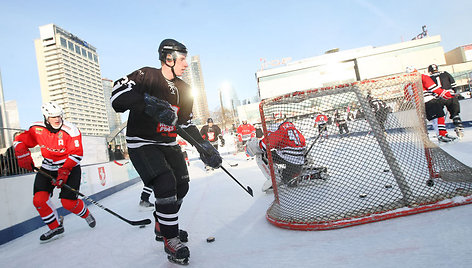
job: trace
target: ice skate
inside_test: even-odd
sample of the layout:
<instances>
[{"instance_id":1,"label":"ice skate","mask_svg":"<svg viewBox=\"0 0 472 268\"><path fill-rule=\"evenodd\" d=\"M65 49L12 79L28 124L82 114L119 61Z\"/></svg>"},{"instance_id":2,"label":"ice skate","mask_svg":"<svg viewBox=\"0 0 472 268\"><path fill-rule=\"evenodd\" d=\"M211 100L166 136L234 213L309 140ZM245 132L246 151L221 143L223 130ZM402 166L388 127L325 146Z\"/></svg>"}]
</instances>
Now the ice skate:
<instances>
[{"instance_id":1,"label":"ice skate","mask_svg":"<svg viewBox=\"0 0 472 268\"><path fill-rule=\"evenodd\" d=\"M154 228L155 236L155 240L158 241L163 241L164 239L164 238L160 232L160 229L159 224L157 221L155 224L155 230ZM179 229L179 235L180 241L184 243L188 242L188 232L184 230Z\"/></svg>"},{"instance_id":2,"label":"ice skate","mask_svg":"<svg viewBox=\"0 0 472 268\"><path fill-rule=\"evenodd\" d=\"M464 137L463 128L459 127L455 127L454 131L455 131L458 138L462 138Z\"/></svg>"},{"instance_id":3,"label":"ice skate","mask_svg":"<svg viewBox=\"0 0 472 268\"><path fill-rule=\"evenodd\" d=\"M164 238L164 247L165 251L168 255L168 259L169 261L174 263L183 265L187 265L189 261L190 253L188 247L183 244L178 237L175 237L170 239Z\"/></svg>"},{"instance_id":4,"label":"ice skate","mask_svg":"<svg viewBox=\"0 0 472 268\"><path fill-rule=\"evenodd\" d=\"M59 226L54 229L48 231L40 236L40 243L45 243L50 242L57 239L62 237L64 232L63 221L63 217L61 216L59 220Z\"/></svg>"},{"instance_id":5,"label":"ice skate","mask_svg":"<svg viewBox=\"0 0 472 268\"><path fill-rule=\"evenodd\" d=\"M92 214L89 211L89 214L85 219L87 223L90 226L88 227L94 228L96 225L96 221Z\"/></svg>"},{"instance_id":6,"label":"ice skate","mask_svg":"<svg viewBox=\"0 0 472 268\"><path fill-rule=\"evenodd\" d=\"M446 136L438 136L438 141L441 143L448 143L452 142L456 139L455 137L453 138Z\"/></svg>"},{"instance_id":7,"label":"ice skate","mask_svg":"<svg viewBox=\"0 0 472 268\"><path fill-rule=\"evenodd\" d=\"M141 210L150 210L154 209L154 204L153 204L147 200L140 200L139 205Z\"/></svg>"}]
</instances>

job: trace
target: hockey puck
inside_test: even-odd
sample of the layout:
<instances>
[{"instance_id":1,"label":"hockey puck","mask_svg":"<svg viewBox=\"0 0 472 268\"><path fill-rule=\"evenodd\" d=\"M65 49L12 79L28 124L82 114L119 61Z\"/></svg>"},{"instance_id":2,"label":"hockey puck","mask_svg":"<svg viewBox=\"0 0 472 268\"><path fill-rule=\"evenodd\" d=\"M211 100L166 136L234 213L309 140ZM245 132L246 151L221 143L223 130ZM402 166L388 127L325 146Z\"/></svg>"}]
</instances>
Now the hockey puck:
<instances>
[{"instance_id":1,"label":"hockey puck","mask_svg":"<svg viewBox=\"0 0 472 268\"><path fill-rule=\"evenodd\" d=\"M364 198L368 195L366 194L360 194L359 196L360 198Z\"/></svg>"},{"instance_id":2,"label":"hockey puck","mask_svg":"<svg viewBox=\"0 0 472 268\"><path fill-rule=\"evenodd\" d=\"M139 228L145 228L147 226L145 225L140 225Z\"/></svg>"},{"instance_id":3,"label":"hockey puck","mask_svg":"<svg viewBox=\"0 0 472 268\"><path fill-rule=\"evenodd\" d=\"M209 237L205 240L209 243L214 242L215 241L215 237L211 237L213 236Z\"/></svg>"}]
</instances>

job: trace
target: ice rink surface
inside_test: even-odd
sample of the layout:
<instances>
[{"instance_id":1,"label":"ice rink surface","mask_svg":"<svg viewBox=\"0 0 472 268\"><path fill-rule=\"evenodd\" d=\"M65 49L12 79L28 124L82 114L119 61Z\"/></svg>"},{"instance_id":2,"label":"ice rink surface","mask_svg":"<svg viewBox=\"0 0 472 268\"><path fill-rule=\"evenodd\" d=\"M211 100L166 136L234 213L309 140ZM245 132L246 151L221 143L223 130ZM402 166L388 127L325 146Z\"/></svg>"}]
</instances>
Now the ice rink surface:
<instances>
[{"instance_id":1,"label":"ice rink surface","mask_svg":"<svg viewBox=\"0 0 472 268\"><path fill-rule=\"evenodd\" d=\"M200 160L192 160L189 169L191 180L189 193L184 201L179 218L180 227L189 231L190 267L354 267L470 267L472 262L472 245L469 239L472 235L472 205L461 206L347 228L325 231L293 231L278 228L269 223L264 217L273 199L273 195L264 193L260 190L265 180L255 161L247 160L242 153L235 155L226 153L224 165L243 185L252 187L255 197L250 196L225 173L221 170L205 172ZM90 205L90 209L97 221L97 226L91 230L84 220L74 215L65 215L65 232L63 237L46 244L39 244L39 236L48 230L46 226L0 246L0 267L179 267L167 261L162 242L154 241L153 224L143 228L131 226L96 206ZM129 219L135 220L147 218L152 219L152 211L142 211L138 205L142 184L138 183L100 201L102 205ZM466 129L465 137L457 143L440 145L443 149L467 165L472 167L472 129ZM206 239L212 235L216 240L209 244ZM228 163L238 163L238 167L230 167Z\"/></svg>"}]
</instances>

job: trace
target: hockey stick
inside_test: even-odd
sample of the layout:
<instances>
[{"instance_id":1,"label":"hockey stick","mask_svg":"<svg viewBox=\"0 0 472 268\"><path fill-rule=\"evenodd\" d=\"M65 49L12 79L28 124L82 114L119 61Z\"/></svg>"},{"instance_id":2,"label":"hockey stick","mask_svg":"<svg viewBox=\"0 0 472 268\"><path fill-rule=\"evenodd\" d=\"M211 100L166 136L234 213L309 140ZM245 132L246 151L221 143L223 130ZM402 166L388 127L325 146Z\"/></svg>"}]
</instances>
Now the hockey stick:
<instances>
[{"instance_id":1,"label":"hockey stick","mask_svg":"<svg viewBox=\"0 0 472 268\"><path fill-rule=\"evenodd\" d=\"M224 162L225 160L225 163L232 167L234 167L238 166L238 163L234 163L232 164L230 163L226 160L222 158L223 160Z\"/></svg>"},{"instance_id":2,"label":"hockey stick","mask_svg":"<svg viewBox=\"0 0 472 268\"><path fill-rule=\"evenodd\" d=\"M151 223L151 220L149 219L140 220L136 221L129 220L123 217L109 209L87 196L83 194L77 190L66 184L63 184L63 188L64 187L73 192L84 198L90 202L94 204L100 208L103 209L108 212L126 222L134 226L142 226L147 225ZM49 178L54 182L57 180L49 174L42 170L36 167L33 167L34 170L43 175Z\"/></svg>"},{"instance_id":3,"label":"hockey stick","mask_svg":"<svg viewBox=\"0 0 472 268\"><path fill-rule=\"evenodd\" d=\"M320 131L318 135L313 142L309 148L306 152L304 156L306 159L306 157L309 153L313 147L314 145L321 136L324 130L325 132L326 128L325 126L322 130L323 131Z\"/></svg>"},{"instance_id":4,"label":"hockey stick","mask_svg":"<svg viewBox=\"0 0 472 268\"><path fill-rule=\"evenodd\" d=\"M178 125L176 127L177 133L181 136L185 138L195 147L200 151L206 152L202 147L194 138ZM249 186L245 187L232 175L222 166L220 164L220 168L224 171L241 187L250 195L253 196L253 191Z\"/></svg>"}]
</instances>

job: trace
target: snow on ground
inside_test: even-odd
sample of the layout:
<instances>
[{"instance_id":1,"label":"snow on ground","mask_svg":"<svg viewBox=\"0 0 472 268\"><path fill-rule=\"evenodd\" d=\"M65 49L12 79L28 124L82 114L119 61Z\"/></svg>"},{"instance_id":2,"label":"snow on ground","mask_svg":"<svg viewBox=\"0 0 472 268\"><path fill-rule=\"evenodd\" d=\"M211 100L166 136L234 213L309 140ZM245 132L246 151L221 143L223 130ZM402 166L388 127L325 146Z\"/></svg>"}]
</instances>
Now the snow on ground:
<instances>
[{"instance_id":1,"label":"snow on ground","mask_svg":"<svg viewBox=\"0 0 472 268\"><path fill-rule=\"evenodd\" d=\"M203 164L198 160L192 160L189 169L191 178L189 194L184 200L179 220L182 228L189 232L189 246L191 254L189 267L400 267L470 267L472 246L468 238L472 236L472 206L468 205L335 230L306 232L281 229L270 224L265 218L266 211L273 200L273 196L263 193L260 189L265 181L255 162L246 160L244 155L225 154L224 158L231 163L238 162L238 167L225 167L245 186L250 186L254 192L254 197L250 196L226 174L221 169L208 173L203 170ZM63 237L46 244L39 244L39 236L48 230L44 227L0 246L0 267L179 267L168 262L161 242L155 242L152 225L142 228L131 226L96 206L89 206L97 221L97 226L91 230L84 220L72 214L65 217L65 232ZM140 211L138 204L142 184L138 183L99 202L106 207L127 218L134 220L152 218L151 211ZM442 148L468 165L472 167L472 130L467 129L466 137L457 143L441 145ZM214 236L217 240L212 243L205 242L208 236Z\"/></svg>"}]
</instances>

